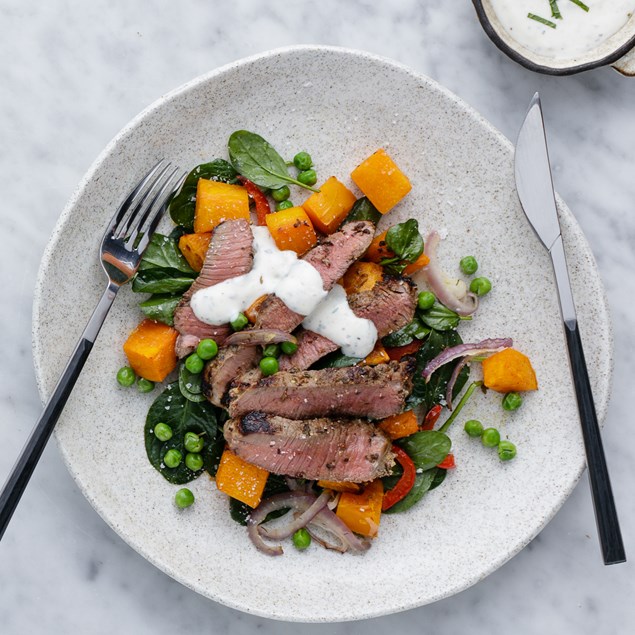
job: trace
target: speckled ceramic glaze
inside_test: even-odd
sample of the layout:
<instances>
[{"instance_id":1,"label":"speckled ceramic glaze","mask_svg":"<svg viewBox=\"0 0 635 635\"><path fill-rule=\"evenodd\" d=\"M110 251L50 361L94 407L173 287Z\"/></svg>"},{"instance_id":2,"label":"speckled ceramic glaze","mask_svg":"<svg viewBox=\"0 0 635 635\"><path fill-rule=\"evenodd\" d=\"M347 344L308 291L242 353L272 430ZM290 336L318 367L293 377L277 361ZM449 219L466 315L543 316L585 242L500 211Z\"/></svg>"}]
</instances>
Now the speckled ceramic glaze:
<instances>
[{"instance_id":1,"label":"speckled ceramic glaze","mask_svg":"<svg viewBox=\"0 0 635 635\"><path fill-rule=\"evenodd\" d=\"M446 237L439 252L447 271L458 274L459 257L473 253L480 263L479 272L493 280L493 292L483 300L475 319L460 326L465 341L507 336L534 361L540 387L515 414L502 411L498 394L476 394L450 433L458 467L411 512L383 518L379 537L364 556L342 555L314 547L301 554L288 545L282 558L262 556L249 543L244 528L230 520L226 498L205 475L192 484L196 505L181 512L172 503L176 488L165 481L146 460L143 437L145 415L153 397L117 387L114 373L125 361L121 345L140 317L137 297L125 288L119 295L55 432L68 468L95 509L132 546L169 575L210 598L242 610L274 618L304 621L333 621L357 619L403 610L447 597L481 580L525 546L553 516L571 491L584 468L584 455L550 261L522 214L514 187L512 145L470 108L436 83L395 63L363 53L334 48L302 47L275 51L224 67L181 87L144 111L115 138L93 165L63 213L42 262L34 306L34 354L41 395L47 398L105 283L96 255L103 227L128 190L157 159L165 157L187 168L226 153L226 140L234 129L245 128L263 134L286 158L304 149L313 155L320 181L334 174L355 190L349 176L352 169L378 147L385 147L412 181L413 190L383 223L416 216L424 229L439 228ZM610 390L612 338L606 300L590 249L570 212L560 203L559 207L572 280L599 418L604 419ZM462 422L476 416L518 445L518 457L507 464L462 431ZM300 204L306 193L295 190L291 199Z\"/></svg>"}]
</instances>

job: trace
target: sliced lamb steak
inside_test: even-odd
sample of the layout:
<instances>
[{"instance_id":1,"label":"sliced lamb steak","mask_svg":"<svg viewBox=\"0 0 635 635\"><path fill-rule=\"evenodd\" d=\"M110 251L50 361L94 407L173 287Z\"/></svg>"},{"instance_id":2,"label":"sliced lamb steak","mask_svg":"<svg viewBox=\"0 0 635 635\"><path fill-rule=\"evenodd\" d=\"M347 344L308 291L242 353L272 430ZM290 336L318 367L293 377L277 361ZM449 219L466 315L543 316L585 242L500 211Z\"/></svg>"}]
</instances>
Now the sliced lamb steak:
<instances>
[{"instance_id":1,"label":"sliced lamb steak","mask_svg":"<svg viewBox=\"0 0 635 635\"><path fill-rule=\"evenodd\" d=\"M371 290L352 294L348 298L348 303L357 317L371 320L375 324L380 338L405 326L413 320L416 304L416 288L411 279L385 275L382 281L378 282ZM338 349L338 345L321 335L303 330L296 335L298 340L298 349L293 355L280 357L280 366L281 370L304 370L326 355Z\"/></svg>"},{"instance_id":2,"label":"sliced lamb steak","mask_svg":"<svg viewBox=\"0 0 635 635\"><path fill-rule=\"evenodd\" d=\"M246 346L234 345L221 348L215 358L205 366L203 378L204 393L208 400L217 406L223 406L223 398L228 389L230 384L235 378L243 375L257 364L260 353L259 348L255 346ZM260 376L259 372L251 381L255 382Z\"/></svg>"},{"instance_id":3,"label":"sliced lamb steak","mask_svg":"<svg viewBox=\"0 0 635 635\"><path fill-rule=\"evenodd\" d=\"M243 459L272 473L313 480L325 479L334 481L365 482L390 474L394 459L389 438L372 423L358 419L337 419L319 418L300 421L258 412L251 412L240 418L230 420L224 426L224 436L231 450Z\"/></svg>"},{"instance_id":4,"label":"sliced lamb steak","mask_svg":"<svg viewBox=\"0 0 635 635\"><path fill-rule=\"evenodd\" d=\"M182 358L192 352L201 339L212 338L220 345L231 331L227 325L213 326L198 320L190 306L190 299L196 291L219 283L227 279L248 273L251 269L253 260L253 237L249 223L243 219L223 222L215 229L200 273L175 310L174 325L180 334L176 344L177 355Z\"/></svg>"},{"instance_id":5,"label":"sliced lamb steak","mask_svg":"<svg viewBox=\"0 0 635 635\"><path fill-rule=\"evenodd\" d=\"M354 221L346 224L338 231L325 238L322 242L307 253L303 259L316 268L322 277L323 287L326 291L330 290L344 274L351 264L363 255L368 248L374 236L374 225L367 221ZM304 317L290 310L280 299L274 295L268 297L258 308L256 320L256 328L275 328L291 331L301 323Z\"/></svg>"},{"instance_id":6,"label":"sliced lamb steak","mask_svg":"<svg viewBox=\"0 0 635 635\"><path fill-rule=\"evenodd\" d=\"M379 419L401 412L412 386L411 377L413 361L391 362L374 366L359 366L302 371L282 371L262 379L255 384L237 381L229 392L229 411L231 417L238 417L252 411L258 411L296 419L307 419L316 417L338 415L364 417Z\"/></svg>"}]
</instances>

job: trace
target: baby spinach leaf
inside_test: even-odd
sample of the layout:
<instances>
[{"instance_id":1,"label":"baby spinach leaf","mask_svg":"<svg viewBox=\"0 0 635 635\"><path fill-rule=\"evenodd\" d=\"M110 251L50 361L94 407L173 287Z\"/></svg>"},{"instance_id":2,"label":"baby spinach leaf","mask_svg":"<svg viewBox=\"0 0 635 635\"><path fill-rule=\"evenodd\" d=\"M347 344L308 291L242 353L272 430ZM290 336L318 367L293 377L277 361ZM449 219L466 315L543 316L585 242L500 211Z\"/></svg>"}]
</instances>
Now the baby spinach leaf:
<instances>
[{"instance_id":1,"label":"baby spinach leaf","mask_svg":"<svg viewBox=\"0 0 635 635\"><path fill-rule=\"evenodd\" d=\"M154 269L172 269L191 277L196 277L196 273L190 266L179 250L176 237L163 235L155 232L152 236L139 265L139 271L144 271Z\"/></svg>"},{"instance_id":2,"label":"baby spinach leaf","mask_svg":"<svg viewBox=\"0 0 635 635\"><path fill-rule=\"evenodd\" d=\"M422 322L431 328L437 331L448 331L456 328L460 321L459 315L439 302L435 302L431 308L424 311L420 311L419 315Z\"/></svg>"},{"instance_id":3,"label":"baby spinach leaf","mask_svg":"<svg viewBox=\"0 0 635 635\"><path fill-rule=\"evenodd\" d=\"M311 368L315 369L334 368L339 368L353 366L362 361L361 358L350 357L345 355L339 351L335 352L325 356L315 363Z\"/></svg>"},{"instance_id":4,"label":"baby spinach leaf","mask_svg":"<svg viewBox=\"0 0 635 635\"><path fill-rule=\"evenodd\" d=\"M423 339L430 333L430 329L422 324L420 320L415 316L412 322L401 329L382 338L382 344L386 347L397 347L404 346L411 343L415 339Z\"/></svg>"},{"instance_id":5,"label":"baby spinach leaf","mask_svg":"<svg viewBox=\"0 0 635 635\"><path fill-rule=\"evenodd\" d=\"M193 282L194 278L186 275L176 269L166 268L151 268L143 271L139 271L135 276L132 283L132 291L140 293L179 294L187 290Z\"/></svg>"},{"instance_id":6,"label":"baby spinach leaf","mask_svg":"<svg viewBox=\"0 0 635 635\"><path fill-rule=\"evenodd\" d=\"M407 400L407 408L413 408L422 404L427 412L433 405L444 402L448 383L451 377L454 368L458 361L446 364L434 372L427 384L423 378L422 373L427 363L439 354L446 348L462 344L462 339L456 330L444 331L432 330L427 339L416 355L416 367L413 377L413 389ZM453 390L453 395L459 394L469 377L469 366L465 366L460 373Z\"/></svg>"},{"instance_id":7,"label":"baby spinach leaf","mask_svg":"<svg viewBox=\"0 0 635 635\"><path fill-rule=\"evenodd\" d=\"M204 402L206 398L203 393L202 380L202 373L192 373L186 368L185 364L181 364L179 371L179 378L178 382L180 391L183 396L190 401L197 403Z\"/></svg>"},{"instance_id":8,"label":"baby spinach leaf","mask_svg":"<svg viewBox=\"0 0 635 635\"><path fill-rule=\"evenodd\" d=\"M446 434L435 430L425 430L413 434L396 442L410 457L418 470L430 470L436 466L445 459L451 448L451 440Z\"/></svg>"},{"instance_id":9,"label":"baby spinach leaf","mask_svg":"<svg viewBox=\"0 0 635 635\"><path fill-rule=\"evenodd\" d=\"M229 162L222 159L216 159L211 162L196 166L187 176L179 193L172 199L169 209L172 220L178 225L182 226L189 231L193 231L193 226L197 185L199 178L230 183L237 183L237 173Z\"/></svg>"},{"instance_id":10,"label":"baby spinach leaf","mask_svg":"<svg viewBox=\"0 0 635 635\"><path fill-rule=\"evenodd\" d=\"M343 224L354 221L369 221L376 225L379 221L382 215L381 214L370 201L367 197L362 197L356 201L348 215L345 219Z\"/></svg>"},{"instance_id":11,"label":"baby spinach leaf","mask_svg":"<svg viewBox=\"0 0 635 635\"><path fill-rule=\"evenodd\" d=\"M386 245L400 260L404 260L411 263L416 261L423 252L424 248L424 243L418 228L418 223L416 219L410 219L402 223L396 224L387 231L386 238Z\"/></svg>"},{"instance_id":12,"label":"baby spinach leaf","mask_svg":"<svg viewBox=\"0 0 635 635\"><path fill-rule=\"evenodd\" d=\"M429 489L431 491L441 485L444 481L447 475L448 470L437 467L435 475Z\"/></svg>"},{"instance_id":13,"label":"baby spinach leaf","mask_svg":"<svg viewBox=\"0 0 635 635\"><path fill-rule=\"evenodd\" d=\"M409 493L401 500L384 512L390 514L403 512L409 509L418 502L431 489L437 470L435 467L416 474L415 478L415 482Z\"/></svg>"},{"instance_id":14,"label":"baby spinach leaf","mask_svg":"<svg viewBox=\"0 0 635 635\"><path fill-rule=\"evenodd\" d=\"M231 163L237 172L259 186L265 188L277 189L289 183L314 191L319 191L298 181L289 175L287 164L285 161L269 142L259 135L245 130L238 130L231 134L228 143L228 150Z\"/></svg>"},{"instance_id":15,"label":"baby spinach leaf","mask_svg":"<svg viewBox=\"0 0 635 635\"><path fill-rule=\"evenodd\" d=\"M139 305L142 311L148 318L165 323L170 326L174 324L173 319L175 309L181 299L181 295L158 294L150 297Z\"/></svg>"},{"instance_id":16,"label":"baby spinach leaf","mask_svg":"<svg viewBox=\"0 0 635 635\"><path fill-rule=\"evenodd\" d=\"M204 436L205 444L202 454L204 461L211 461L211 454L218 432L216 410L214 406L207 402L195 403L187 399L182 395L177 382L173 382L158 396L149 409L144 430L146 451L151 464L170 482L176 484L186 483L196 478L202 471L193 472L185 464L185 456L187 452L184 446L184 434L190 431ZM183 459L177 468L169 468L164 465L163 458L166 452L173 448L181 452ZM166 423L172 428L173 436L167 441L161 441L154 435L154 427L161 422Z\"/></svg>"}]
</instances>

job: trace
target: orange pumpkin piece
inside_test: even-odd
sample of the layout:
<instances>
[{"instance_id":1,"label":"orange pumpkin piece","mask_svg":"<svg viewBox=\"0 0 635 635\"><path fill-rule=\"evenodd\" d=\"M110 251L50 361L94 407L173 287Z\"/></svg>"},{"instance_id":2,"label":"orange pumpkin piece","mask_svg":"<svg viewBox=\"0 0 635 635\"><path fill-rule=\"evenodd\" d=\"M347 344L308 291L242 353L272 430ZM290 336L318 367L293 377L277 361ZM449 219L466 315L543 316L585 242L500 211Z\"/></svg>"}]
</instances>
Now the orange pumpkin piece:
<instances>
[{"instance_id":1,"label":"orange pumpkin piece","mask_svg":"<svg viewBox=\"0 0 635 635\"><path fill-rule=\"evenodd\" d=\"M175 329L163 323L145 318L130 335L124 344L123 348L131 367L137 375L154 382L162 382L177 366L177 357L175 351L175 345L178 333Z\"/></svg>"},{"instance_id":2,"label":"orange pumpkin piece","mask_svg":"<svg viewBox=\"0 0 635 635\"><path fill-rule=\"evenodd\" d=\"M262 303L267 297L266 294L259 297L255 300L252 303L244 312L245 316L246 316L250 323L255 324L257 317L259 308Z\"/></svg>"},{"instance_id":3,"label":"orange pumpkin piece","mask_svg":"<svg viewBox=\"0 0 635 635\"><path fill-rule=\"evenodd\" d=\"M330 489L337 492L349 492L356 493L361 490L361 486L358 483L342 482L323 480L319 480L317 483L318 486L326 489Z\"/></svg>"},{"instance_id":4,"label":"orange pumpkin piece","mask_svg":"<svg viewBox=\"0 0 635 635\"><path fill-rule=\"evenodd\" d=\"M257 507L260 502L269 473L264 469L246 462L226 448L225 448L215 477L217 488L229 496L240 501L253 508Z\"/></svg>"},{"instance_id":5,"label":"orange pumpkin piece","mask_svg":"<svg viewBox=\"0 0 635 635\"><path fill-rule=\"evenodd\" d=\"M376 284L383 279L384 271L381 265L371 262L357 261L351 265L343 277L341 283L348 295L355 293L372 290Z\"/></svg>"},{"instance_id":6,"label":"orange pumpkin piece","mask_svg":"<svg viewBox=\"0 0 635 635\"><path fill-rule=\"evenodd\" d=\"M302 255L317 244L317 236L309 217L302 207L293 207L266 215L265 220L271 234L277 246L281 250L294 250L298 255Z\"/></svg>"},{"instance_id":7,"label":"orange pumpkin piece","mask_svg":"<svg viewBox=\"0 0 635 635\"><path fill-rule=\"evenodd\" d=\"M386 243L386 238L387 230L374 238L364 256L364 260L366 260L374 263L378 263L385 259L394 257L394 253L389 249Z\"/></svg>"},{"instance_id":8,"label":"orange pumpkin piece","mask_svg":"<svg viewBox=\"0 0 635 635\"><path fill-rule=\"evenodd\" d=\"M207 232L203 233L186 234L180 237L178 245L181 252L191 267L198 272L202 269L203 263L208 250L212 235L212 232Z\"/></svg>"},{"instance_id":9,"label":"orange pumpkin piece","mask_svg":"<svg viewBox=\"0 0 635 635\"><path fill-rule=\"evenodd\" d=\"M344 185L336 177L332 176L320 187L320 191L311 195L302 205L315 227L325 234L333 233L344 220L352 208L356 200L355 195Z\"/></svg>"},{"instance_id":10,"label":"orange pumpkin piece","mask_svg":"<svg viewBox=\"0 0 635 635\"><path fill-rule=\"evenodd\" d=\"M406 266L403 272L404 275L411 275L415 273L423 268L429 264L430 260L428 256L423 252L417 259L414 263L411 263Z\"/></svg>"},{"instance_id":11,"label":"orange pumpkin piece","mask_svg":"<svg viewBox=\"0 0 635 635\"><path fill-rule=\"evenodd\" d=\"M378 534L383 496L384 495L382 480L378 479L366 485L363 491L358 493L345 492L341 494L336 514L353 532L370 537L374 537Z\"/></svg>"},{"instance_id":12,"label":"orange pumpkin piece","mask_svg":"<svg viewBox=\"0 0 635 635\"><path fill-rule=\"evenodd\" d=\"M399 168L387 153L383 149L379 149L351 172L351 178L364 194L382 214L386 213L402 200L412 187L408 178Z\"/></svg>"},{"instance_id":13,"label":"orange pumpkin piece","mask_svg":"<svg viewBox=\"0 0 635 635\"><path fill-rule=\"evenodd\" d=\"M379 340L377 342L373 350L363 361L360 365L372 366L376 365L390 361L390 358L386 350Z\"/></svg>"},{"instance_id":14,"label":"orange pumpkin piece","mask_svg":"<svg viewBox=\"0 0 635 635\"><path fill-rule=\"evenodd\" d=\"M201 178L197 184L197 188L195 208L194 229L195 233L201 233L211 231L222 222L226 220L245 219L250 221L249 204L249 197L246 189L239 185L223 183Z\"/></svg>"},{"instance_id":15,"label":"orange pumpkin piece","mask_svg":"<svg viewBox=\"0 0 635 635\"><path fill-rule=\"evenodd\" d=\"M416 415L412 409L399 414L393 415L382 420L378 425L381 430L388 435L391 440L394 440L409 436L419 431L419 428Z\"/></svg>"},{"instance_id":16,"label":"orange pumpkin piece","mask_svg":"<svg viewBox=\"0 0 635 635\"><path fill-rule=\"evenodd\" d=\"M536 390L538 386L535 372L528 357L515 349L507 348L485 359L482 363L484 385L489 388L498 392L505 393L519 391L527 391Z\"/></svg>"}]
</instances>

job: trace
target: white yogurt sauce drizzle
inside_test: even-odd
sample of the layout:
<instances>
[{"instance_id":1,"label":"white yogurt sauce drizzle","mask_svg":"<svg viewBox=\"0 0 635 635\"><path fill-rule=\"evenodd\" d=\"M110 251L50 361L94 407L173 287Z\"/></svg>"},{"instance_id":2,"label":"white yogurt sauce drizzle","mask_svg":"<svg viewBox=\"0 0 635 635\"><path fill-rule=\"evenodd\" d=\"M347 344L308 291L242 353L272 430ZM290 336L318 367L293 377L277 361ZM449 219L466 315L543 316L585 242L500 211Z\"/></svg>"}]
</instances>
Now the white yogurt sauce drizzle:
<instances>
[{"instance_id":1,"label":"white yogurt sauce drizzle","mask_svg":"<svg viewBox=\"0 0 635 635\"><path fill-rule=\"evenodd\" d=\"M321 275L309 262L298 259L296 252L278 249L267 227L252 227L254 256L252 269L248 273L200 290L192 296L190 305L197 318L207 324L218 325L230 322L262 295L274 293L292 310L301 315L308 316L303 323L306 328L327 337L341 347L344 354L354 357L364 357L372 351L377 338L376 328L370 320L358 318L349 307L344 290L338 284L329 294L324 290Z\"/></svg>"},{"instance_id":2,"label":"white yogurt sauce drizzle","mask_svg":"<svg viewBox=\"0 0 635 635\"><path fill-rule=\"evenodd\" d=\"M552 18L548 0L490 0L491 6L503 27L515 41L536 54L558 59L569 59L590 51L612 36L626 24L635 9L635 0L583 0L589 8L588 13L569 0L558 0L558 7L563 19ZM557 25L555 29L528 18L529 12L547 19Z\"/></svg>"}]
</instances>

